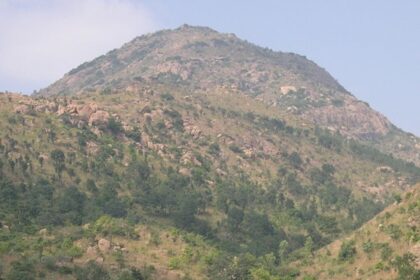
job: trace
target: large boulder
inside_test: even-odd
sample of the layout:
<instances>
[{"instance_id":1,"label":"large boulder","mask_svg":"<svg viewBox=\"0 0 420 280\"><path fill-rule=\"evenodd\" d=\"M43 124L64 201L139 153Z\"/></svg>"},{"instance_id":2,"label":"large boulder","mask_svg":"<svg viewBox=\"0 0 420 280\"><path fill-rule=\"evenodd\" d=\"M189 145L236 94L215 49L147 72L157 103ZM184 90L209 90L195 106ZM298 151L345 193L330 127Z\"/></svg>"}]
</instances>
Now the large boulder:
<instances>
[{"instance_id":1,"label":"large boulder","mask_svg":"<svg viewBox=\"0 0 420 280\"><path fill-rule=\"evenodd\" d=\"M100 239L98 242L98 247L101 252L104 253L109 251L111 247L111 242L109 240L105 239Z\"/></svg>"},{"instance_id":2,"label":"large boulder","mask_svg":"<svg viewBox=\"0 0 420 280\"><path fill-rule=\"evenodd\" d=\"M24 114L28 114L30 111L30 107L28 105L22 104L23 105L19 105L14 108L14 112L17 113Z\"/></svg>"},{"instance_id":3,"label":"large boulder","mask_svg":"<svg viewBox=\"0 0 420 280\"><path fill-rule=\"evenodd\" d=\"M78 110L78 114L80 119L85 121L89 121L91 116L98 110L97 105L92 103L93 104L88 104L81 106Z\"/></svg>"},{"instance_id":4,"label":"large boulder","mask_svg":"<svg viewBox=\"0 0 420 280\"><path fill-rule=\"evenodd\" d=\"M100 110L99 110L89 116L89 125L104 125L108 124L110 116L110 115L108 112Z\"/></svg>"}]
</instances>

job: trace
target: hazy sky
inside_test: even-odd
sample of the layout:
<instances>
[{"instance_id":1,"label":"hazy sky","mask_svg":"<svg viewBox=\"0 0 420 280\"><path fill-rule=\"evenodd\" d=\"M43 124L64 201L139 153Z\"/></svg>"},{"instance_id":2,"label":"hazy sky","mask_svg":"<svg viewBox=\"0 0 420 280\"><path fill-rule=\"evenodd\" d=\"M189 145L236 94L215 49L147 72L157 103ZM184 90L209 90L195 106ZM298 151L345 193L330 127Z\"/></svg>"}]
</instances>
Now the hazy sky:
<instances>
[{"instance_id":1,"label":"hazy sky","mask_svg":"<svg viewBox=\"0 0 420 280\"><path fill-rule=\"evenodd\" d=\"M138 35L164 28L174 28L184 23L208 26L219 31L233 33L247 40L271 49L298 53L308 57L330 72L346 88L359 98L370 103L372 107L383 113L398 126L420 136L420 1L416 0L287 0L223 0L200 1L196 0L33 0L0 0L0 90L20 91L28 93L48 85L76 66L126 42Z\"/></svg>"}]
</instances>

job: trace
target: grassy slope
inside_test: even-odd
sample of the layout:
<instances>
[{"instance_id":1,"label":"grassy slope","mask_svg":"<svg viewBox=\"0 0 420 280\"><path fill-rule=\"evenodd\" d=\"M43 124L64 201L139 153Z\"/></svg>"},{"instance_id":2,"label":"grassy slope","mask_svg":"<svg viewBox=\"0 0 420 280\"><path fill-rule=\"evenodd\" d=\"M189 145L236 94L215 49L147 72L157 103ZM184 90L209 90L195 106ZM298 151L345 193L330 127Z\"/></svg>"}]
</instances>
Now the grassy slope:
<instances>
[{"instance_id":1,"label":"grassy slope","mask_svg":"<svg viewBox=\"0 0 420 280\"><path fill-rule=\"evenodd\" d=\"M419 250L420 242L420 234L419 230L420 220L420 185L418 185L402 196L402 201L394 204L386 208L383 212L354 232L342 239L335 241L324 248L316 252L314 258L297 266L303 275L308 274L313 276L317 279L393 279L398 278L398 271L392 264L396 256L401 256L409 252L413 253L417 258L417 264L420 258ZM353 240L355 243L356 254L347 260L340 260L339 255L342 244Z\"/></svg>"}]
</instances>

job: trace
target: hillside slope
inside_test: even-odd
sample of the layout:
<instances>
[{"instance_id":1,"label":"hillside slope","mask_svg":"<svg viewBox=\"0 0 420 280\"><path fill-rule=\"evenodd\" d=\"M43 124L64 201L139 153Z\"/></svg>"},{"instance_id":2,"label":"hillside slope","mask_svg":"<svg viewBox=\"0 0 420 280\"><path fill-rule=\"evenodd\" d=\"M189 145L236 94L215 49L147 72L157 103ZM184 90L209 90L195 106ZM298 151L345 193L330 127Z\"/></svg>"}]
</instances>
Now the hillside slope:
<instances>
[{"instance_id":1,"label":"hillside slope","mask_svg":"<svg viewBox=\"0 0 420 280\"><path fill-rule=\"evenodd\" d=\"M121 48L73 70L62 79L33 97L0 92L0 264L0 278L11 279L266 279L296 278L303 274L288 264L302 258L357 229L391 203L395 196L408 190L420 180L420 168L409 161L417 156L413 144L417 140L394 128L384 117L350 95L327 73L303 57L265 50L240 40L232 35L220 34L210 29L186 26L139 37ZM389 154L397 140L408 145L399 156Z\"/></svg>"},{"instance_id":2,"label":"hillside slope","mask_svg":"<svg viewBox=\"0 0 420 280\"><path fill-rule=\"evenodd\" d=\"M364 141L386 153L391 153L398 157L420 164L420 141L417 137L399 130L382 115L370 108L368 104L358 100L344 89L331 75L311 61L302 56L290 53L276 52L256 46L240 39L231 34L222 34L208 28L186 25L174 30L165 30L139 37L121 47L82 65L72 70L61 79L37 94L45 96L80 94L91 91L138 91L144 84L153 87L164 84L172 90L182 91L184 95L215 95L222 99L227 94L233 94L239 97L247 95L269 106L270 110L281 113L283 118L296 117L302 121L311 123L352 138Z\"/></svg>"},{"instance_id":3,"label":"hillside slope","mask_svg":"<svg viewBox=\"0 0 420 280\"><path fill-rule=\"evenodd\" d=\"M81 96L34 98L12 94L0 94L1 192L0 221L5 227L0 245L5 274L9 276L25 268L55 279L62 277L72 279L87 269L109 268L104 272L117 277L121 269L137 269L146 275L152 265L153 279L179 279L188 275L196 280L226 269L250 279L252 272L261 273L264 255L279 263L278 245L287 240L289 253L301 250L309 237L314 243L314 248L318 248L361 225L382 209L390 200L393 194L407 189L420 178L420 170L413 165L384 154L370 147L314 127L301 128L285 121L268 110L266 106L251 98L241 100L225 95L224 103L209 103L209 99L192 96L186 98L183 93L162 86L153 90L146 87L140 92L87 93ZM244 268L235 268L235 257L247 262L253 260ZM115 249L101 249L101 241ZM141 262L136 258L138 250L144 255ZM218 279L229 279L230 275L220 275Z\"/></svg>"},{"instance_id":4,"label":"hillside slope","mask_svg":"<svg viewBox=\"0 0 420 280\"><path fill-rule=\"evenodd\" d=\"M396 202L352 234L343 239L335 241L331 244L315 253L314 257L299 268L303 275L308 274L313 275L315 279L414 279L420 279L420 234L419 230L420 222L420 184L413 189L401 196L396 196Z\"/></svg>"}]
</instances>

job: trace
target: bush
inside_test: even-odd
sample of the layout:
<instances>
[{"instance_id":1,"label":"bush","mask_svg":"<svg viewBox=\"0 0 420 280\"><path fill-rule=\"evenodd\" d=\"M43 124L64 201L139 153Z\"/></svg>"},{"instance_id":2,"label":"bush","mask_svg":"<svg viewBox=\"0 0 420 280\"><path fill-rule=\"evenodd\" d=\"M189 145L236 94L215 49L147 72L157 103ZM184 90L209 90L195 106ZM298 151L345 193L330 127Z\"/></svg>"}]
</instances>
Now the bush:
<instances>
[{"instance_id":1,"label":"bush","mask_svg":"<svg viewBox=\"0 0 420 280\"><path fill-rule=\"evenodd\" d=\"M125 220L121 219L114 218L105 215L100 217L92 226L90 230L95 234L105 235L103 236L111 235L122 236L131 238L135 239L139 237L138 236L133 226L129 225Z\"/></svg>"},{"instance_id":2,"label":"bush","mask_svg":"<svg viewBox=\"0 0 420 280\"><path fill-rule=\"evenodd\" d=\"M391 225L387 226L386 231L390 237L394 240L399 240L402 234L402 232L398 225L393 224L389 224Z\"/></svg>"},{"instance_id":3,"label":"bush","mask_svg":"<svg viewBox=\"0 0 420 280\"><path fill-rule=\"evenodd\" d=\"M392 255L393 251L391 247L390 248L389 244L385 243L383 244L381 244L381 259L384 261L389 259Z\"/></svg>"},{"instance_id":4,"label":"bush","mask_svg":"<svg viewBox=\"0 0 420 280\"><path fill-rule=\"evenodd\" d=\"M160 98L165 101L170 101L174 100L173 94L172 96L170 93L164 93L160 95Z\"/></svg>"},{"instance_id":5,"label":"bush","mask_svg":"<svg viewBox=\"0 0 420 280\"><path fill-rule=\"evenodd\" d=\"M124 131L123 127L121 122L114 117L111 117L108 122L107 128L109 129L112 134L116 135Z\"/></svg>"},{"instance_id":6,"label":"bush","mask_svg":"<svg viewBox=\"0 0 420 280\"><path fill-rule=\"evenodd\" d=\"M406 279L420 279L420 270L416 269L415 264L416 257L410 253L407 253L402 256L397 256L393 262L392 261L392 265L398 270L399 278L397 278L403 280Z\"/></svg>"},{"instance_id":7,"label":"bush","mask_svg":"<svg viewBox=\"0 0 420 280\"><path fill-rule=\"evenodd\" d=\"M23 260L21 261L16 261L12 263L11 269L6 279L11 280L23 280L21 279L30 280L35 279L35 268L33 263L28 260Z\"/></svg>"},{"instance_id":8,"label":"bush","mask_svg":"<svg viewBox=\"0 0 420 280\"><path fill-rule=\"evenodd\" d=\"M346 241L342 243L338 256L339 260L344 261L348 261L353 259L357 253L354 240L349 240L351 241Z\"/></svg>"},{"instance_id":9,"label":"bush","mask_svg":"<svg viewBox=\"0 0 420 280\"><path fill-rule=\"evenodd\" d=\"M296 169L300 168L303 163L303 162L300 156L297 152L292 152L294 153L290 154L289 159L290 164Z\"/></svg>"},{"instance_id":10,"label":"bush","mask_svg":"<svg viewBox=\"0 0 420 280\"><path fill-rule=\"evenodd\" d=\"M77 270L76 271L76 279L79 280L109 280L111 279L108 272L102 267L97 264L93 261L89 261L86 266ZM21 278L24 279L26 278Z\"/></svg>"},{"instance_id":11,"label":"bush","mask_svg":"<svg viewBox=\"0 0 420 280\"><path fill-rule=\"evenodd\" d=\"M180 257L172 257L169 261L168 267L172 270L176 270L180 268L181 266L181 262L182 262Z\"/></svg>"},{"instance_id":12,"label":"bush","mask_svg":"<svg viewBox=\"0 0 420 280\"><path fill-rule=\"evenodd\" d=\"M139 270L135 268L130 268L132 269L124 269L119 275L117 279L118 280L145 280L150 279L150 275Z\"/></svg>"},{"instance_id":13,"label":"bush","mask_svg":"<svg viewBox=\"0 0 420 280\"><path fill-rule=\"evenodd\" d=\"M363 250L366 254L370 254L374 249L374 245L372 241L368 240L367 242L364 242L362 246Z\"/></svg>"},{"instance_id":14,"label":"bush","mask_svg":"<svg viewBox=\"0 0 420 280\"><path fill-rule=\"evenodd\" d=\"M233 152L238 154L242 154L243 152L241 148L235 144L231 144L229 147L229 149Z\"/></svg>"},{"instance_id":15,"label":"bush","mask_svg":"<svg viewBox=\"0 0 420 280\"><path fill-rule=\"evenodd\" d=\"M213 143L209 146L208 150L209 154L210 154L214 156L218 156L219 155L221 150L219 144L217 143Z\"/></svg>"}]
</instances>

